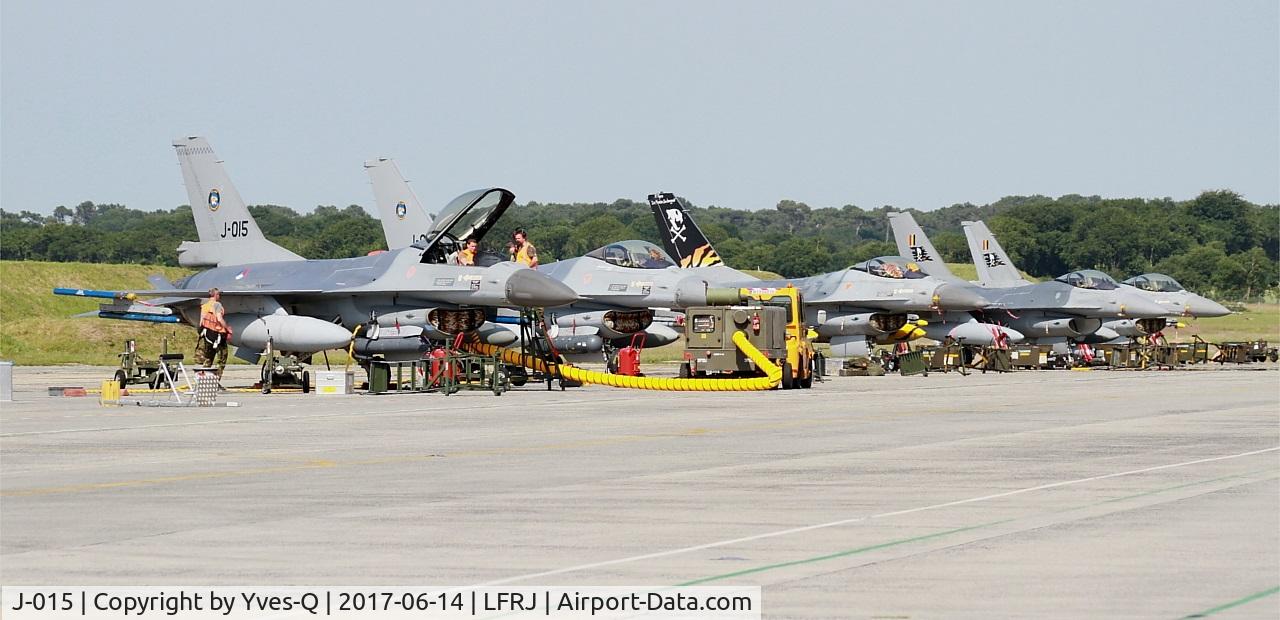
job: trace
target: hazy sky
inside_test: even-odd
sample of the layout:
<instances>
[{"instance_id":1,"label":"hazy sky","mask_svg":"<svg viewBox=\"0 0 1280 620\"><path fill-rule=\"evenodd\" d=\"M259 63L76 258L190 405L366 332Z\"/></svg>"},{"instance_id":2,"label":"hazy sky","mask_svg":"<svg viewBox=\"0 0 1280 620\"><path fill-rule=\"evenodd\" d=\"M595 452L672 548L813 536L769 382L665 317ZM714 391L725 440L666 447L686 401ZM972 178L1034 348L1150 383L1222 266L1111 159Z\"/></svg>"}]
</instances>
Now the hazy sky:
<instances>
[{"instance_id":1,"label":"hazy sky","mask_svg":"<svg viewBox=\"0 0 1280 620\"><path fill-rule=\"evenodd\" d=\"M5 0L0 7L0 208L42 211L90 200L153 210L187 202L170 139L182 135L207 135L247 202L283 204L305 211L319 204L373 204L361 162L375 156L394 156L430 211L468 189L500 184L525 201L611 201L669 189L702 204L765 209L786 198L821 206L890 204L925 209L1029 193L1190 198L1205 189L1230 188L1257 202L1280 203L1280 14L1275 0L1248 2L579 2L219 2Z\"/></svg>"}]
</instances>

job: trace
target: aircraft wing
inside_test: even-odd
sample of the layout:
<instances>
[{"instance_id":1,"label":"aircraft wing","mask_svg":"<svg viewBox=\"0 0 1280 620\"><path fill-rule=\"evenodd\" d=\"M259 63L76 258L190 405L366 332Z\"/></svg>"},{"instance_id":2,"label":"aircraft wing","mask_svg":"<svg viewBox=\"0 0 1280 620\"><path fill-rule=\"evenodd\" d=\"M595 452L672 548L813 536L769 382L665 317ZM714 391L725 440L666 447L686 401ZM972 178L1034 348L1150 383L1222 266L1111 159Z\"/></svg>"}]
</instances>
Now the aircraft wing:
<instances>
[{"instance_id":1,"label":"aircraft wing","mask_svg":"<svg viewBox=\"0 0 1280 620\"><path fill-rule=\"evenodd\" d=\"M207 292L203 290L189 289L155 289L114 291L68 288L53 288L53 294L62 295L120 300L130 300L140 297L168 297L184 300L202 298L207 296ZM220 290L223 296L303 295L310 294L317 295L327 292L320 289L243 289L239 290Z\"/></svg>"}]
</instances>

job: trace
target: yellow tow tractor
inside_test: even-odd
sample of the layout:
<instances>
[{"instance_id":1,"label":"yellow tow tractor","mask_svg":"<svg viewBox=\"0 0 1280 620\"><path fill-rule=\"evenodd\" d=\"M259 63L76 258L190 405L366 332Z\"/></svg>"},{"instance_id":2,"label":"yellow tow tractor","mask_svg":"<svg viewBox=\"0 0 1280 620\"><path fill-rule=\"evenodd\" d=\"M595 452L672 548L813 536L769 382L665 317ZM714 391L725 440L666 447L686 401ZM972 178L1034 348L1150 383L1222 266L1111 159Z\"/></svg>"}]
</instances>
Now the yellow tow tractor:
<instances>
[{"instance_id":1,"label":"yellow tow tractor","mask_svg":"<svg viewBox=\"0 0 1280 620\"><path fill-rule=\"evenodd\" d=\"M735 347L730 337L734 331L742 331L753 345L767 358L782 368L781 388L786 389L812 387L815 352L808 328L803 321L804 311L802 298L798 289L790 285L777 288L712 288L707 291L707 306L686 309L686 348L679 375L683 378L704 377L711 373L721 375L741 375L759 371L752 360Z\"/></svg>"}]
</instances>

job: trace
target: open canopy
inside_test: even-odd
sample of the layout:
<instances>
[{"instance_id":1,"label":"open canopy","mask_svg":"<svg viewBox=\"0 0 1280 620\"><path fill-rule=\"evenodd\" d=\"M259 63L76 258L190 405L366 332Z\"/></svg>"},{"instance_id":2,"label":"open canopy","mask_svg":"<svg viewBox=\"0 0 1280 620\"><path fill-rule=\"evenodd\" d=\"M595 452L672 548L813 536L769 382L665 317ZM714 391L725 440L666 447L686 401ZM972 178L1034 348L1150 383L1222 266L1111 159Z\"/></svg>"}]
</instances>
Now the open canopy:
<instances>
[{"instance_id":1,"label":"open canopy","mask_svg":"<svg viewBox=\"0 0 1280 620\"><path fill-rule=\"evenodd\" d=\"M470 191L455 198L442 209L435 219L425 241L415 245L424 249L422 262L445 262L448 255L457 250L466 239L473 237L480 240L514 201L514 193L501 188L490 188Z\"/></svg>"},{"instance_id":2,"label":"open canopy","mask_svg":"<svg viewBox=\"0 0 1280 620\"><path fill-rule=\"evenodd\" d=\"M1105 273L1097 270L1081 270L1066 274L1057 278L1057 281L1066 283L1078 288L1100 290L1109 290L1116 289L1120 286L1112 277Z\"/></svg>"},{"instance_id":3,"label":"open canopy","mask_svg":"<svg viewBox=\"0 0 1280 620\"><path fill-rule=\"evenodd\" d=\"M865 272L875 276L893 279L918 279L927 277L917 263L900 256L882 256L855 264L853 269Z\"/></svg>"},{"instance_id":4,"label":"open canopy","mask_svg":"<svg viewBox=\"0 0 1280 620\"><path fill-rule=\"evenodd\" d=\"M1185 290L1183 286L1170 276L1159 273L1146 273L1125 280L1124 283L1142 290L1152 292L1179 292Z\"/></svg>"},{"instance_id":5,"label":"open canopy","mask_svg":"<svg viewBox=\"0 0 1280 620\"><path fill-rule=\"evenodd\" d=\"M675 266L674 262L664 250L655 244L639 240L630 240L608 244L585 255L621 267L648 269L662 269Z\"/></svg>"}]
</instances>

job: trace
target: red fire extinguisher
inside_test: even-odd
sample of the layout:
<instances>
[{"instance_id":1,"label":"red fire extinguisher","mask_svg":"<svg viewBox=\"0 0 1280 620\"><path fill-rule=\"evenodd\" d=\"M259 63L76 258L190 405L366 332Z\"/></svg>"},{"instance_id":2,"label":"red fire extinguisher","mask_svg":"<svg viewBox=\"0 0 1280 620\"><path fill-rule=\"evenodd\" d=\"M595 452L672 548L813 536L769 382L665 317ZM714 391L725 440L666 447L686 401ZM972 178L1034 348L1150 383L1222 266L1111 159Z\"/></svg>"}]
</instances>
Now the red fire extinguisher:
<instances>
[{"instance_id":1,"label":"red fire extinguisher","mask_svg":"<svg viewBox=\"0 0 1280 620\"><path fill-rule=\"evenodd\" d=\"M442 376L450 378L454 378L454 370L451 364L446 361L447 353L444 348L436 348L430 354L431 359L430 370L429 385L436 385L440 381Z\"/></svg>"}]
</instances>

